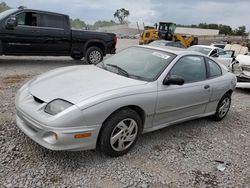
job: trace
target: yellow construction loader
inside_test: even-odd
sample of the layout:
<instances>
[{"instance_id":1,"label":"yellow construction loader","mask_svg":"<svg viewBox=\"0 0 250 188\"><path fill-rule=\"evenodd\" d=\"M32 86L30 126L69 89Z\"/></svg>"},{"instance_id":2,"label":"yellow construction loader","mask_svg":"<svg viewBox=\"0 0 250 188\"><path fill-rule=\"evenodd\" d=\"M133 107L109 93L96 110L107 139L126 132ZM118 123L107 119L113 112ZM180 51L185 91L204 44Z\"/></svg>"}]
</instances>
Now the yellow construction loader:
<instances>
[{"instance_id":1,"label":"yellow construction loader","mask_svg":"<svg viewBox=\"0 0 250 188\"><path fill-rule=\"evenodd\" d=\"M183 46L187 48L188 47L192 45L198 44L198 38L191 35L184 35L177 33L175 33L176 25L175 23L169 22L160 22L159 25L155 24L155 27L144 27L144 30L141 35L140 33L139 44L147 44L153 41L158 40L166 40L170 41L181 42Z\"/></svg>"}]
</instances>

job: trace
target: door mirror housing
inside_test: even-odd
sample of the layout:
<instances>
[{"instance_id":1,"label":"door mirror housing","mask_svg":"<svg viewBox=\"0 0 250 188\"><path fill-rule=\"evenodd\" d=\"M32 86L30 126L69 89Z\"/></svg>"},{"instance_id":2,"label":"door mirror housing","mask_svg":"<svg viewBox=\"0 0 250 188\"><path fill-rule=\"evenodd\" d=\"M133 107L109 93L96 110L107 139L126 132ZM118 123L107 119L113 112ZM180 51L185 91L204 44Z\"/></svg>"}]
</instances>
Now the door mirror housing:
<instances>
[{"instance_id":1,"label":"door mirror housing","mask_svg":"<svg viewBox=\"0 0 250 188\"><path fill-rule=\"evenodd\" d=\"M13 15L11 15L7 20L6 25L6 29L15 29L13 28L17 26L17 20L15 16Z\"/></svg>"},{"instance_id":2,"label":"door mirror housing","mask_svg":"<svg viewBox=\"0 0 250 188\"><path fill-rule=\"evenodd\" d=\"M163 81L163 85L183 85L184 83L184 78L180 76L174 75L170 75L172 76L167 76Z\"/></svg>"}]
</instances>

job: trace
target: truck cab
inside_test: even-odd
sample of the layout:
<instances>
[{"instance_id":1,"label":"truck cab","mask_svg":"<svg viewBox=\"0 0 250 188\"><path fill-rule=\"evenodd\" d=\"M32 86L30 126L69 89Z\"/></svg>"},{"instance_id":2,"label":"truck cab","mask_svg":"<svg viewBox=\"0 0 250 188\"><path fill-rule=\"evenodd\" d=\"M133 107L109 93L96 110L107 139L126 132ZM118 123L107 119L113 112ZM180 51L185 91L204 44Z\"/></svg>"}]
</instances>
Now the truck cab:
<instances>
[{"instance_id":1,"label":"truck cab","mask_svg":"<svg viewBox=\"0 0 250 188\"><path fill-rule=\"evenodd\" d=\"M90 63L99 63L107 53L115 53L116 38L115 34L109 33L100 33L82 30L76 31L71 29L69 16L62 14L44 11L22 8L17 9L10 9L0 14L0 54L7 55L46 55L61 56L68 55L75 59L80 59L84 57Z\"/></svg>"}]
</instances>

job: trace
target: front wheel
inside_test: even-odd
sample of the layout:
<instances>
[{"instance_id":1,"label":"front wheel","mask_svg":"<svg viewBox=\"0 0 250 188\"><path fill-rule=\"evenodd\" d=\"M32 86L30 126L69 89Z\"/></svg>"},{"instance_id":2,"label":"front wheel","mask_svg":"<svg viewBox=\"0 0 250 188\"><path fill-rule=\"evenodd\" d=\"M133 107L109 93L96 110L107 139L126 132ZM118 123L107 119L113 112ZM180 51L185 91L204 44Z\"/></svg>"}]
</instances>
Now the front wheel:
<instances>
[{"instance_id":1,"label":"front wheel","mask_svg":"<svg viewBox=\"0 0 250 188\"><path fill-rule=\"evenodd\" d=\"M90 64L97 64L103 60L103 54L102 50L98 47L91 47L87 49L85 57L86 62Z\"/></svg>"},{"instance_id":2,"label":"front wheel","mask_svg":"<svg viewBox=\"0 0 250 188\"><path fill-rule=\"evenodd\" d=\"M105 154L109 156L114 157L120 156L125 154L133 147L137 140L139 135L141 132L142 123L138 113L128 108L126 108L114 113L104 124L100 134L99 141L99 146L101 151Z\"/></svg>"},{"instance_id":3,"label":"front wheel","mask_svg":"<svg viewBox=\"0 0 250 188\"><path fill-rule=\"evenodd\" d=\"M230 108L231 102L231 95L227 93L228 94L225 94L219 102L217 107L216 112L212 117L214 120L219 121L223 119L227 114Z\"/></svg>"}]
</instances>

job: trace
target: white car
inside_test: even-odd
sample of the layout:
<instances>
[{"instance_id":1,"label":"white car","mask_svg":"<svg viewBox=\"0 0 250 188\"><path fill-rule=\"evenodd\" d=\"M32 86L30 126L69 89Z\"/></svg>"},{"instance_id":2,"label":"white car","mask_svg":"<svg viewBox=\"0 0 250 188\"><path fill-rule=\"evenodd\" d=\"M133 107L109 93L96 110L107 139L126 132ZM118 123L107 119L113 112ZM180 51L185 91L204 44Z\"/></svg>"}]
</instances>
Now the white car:
<instances>
[{"instance_id":1,"label":"white car","mask_svg":"<svg viewBox=\"0 0 250 188\"><path fill-rule=\"evenodd\" d=\"M229 50L226 51L220 48L215 46L201 45L195 45L190 47L186 50L196 51L208 56L215 58L221 63L226 66L229 66L234 60L234 52L235 51Z\"/></svg>"},{"instance_id":2,"label":"white car","mask_svg":"<svg viewBox=\"0 0 250 188\"><path fill-rule=\"evenodd\" d=\"M239 55L235 58L237 59L231 64L230 68L233 73L237 76L237 83L236 87L239 88L246 88L250 89L250 56L248 55Z\"/></svg>"}]
</instances>

